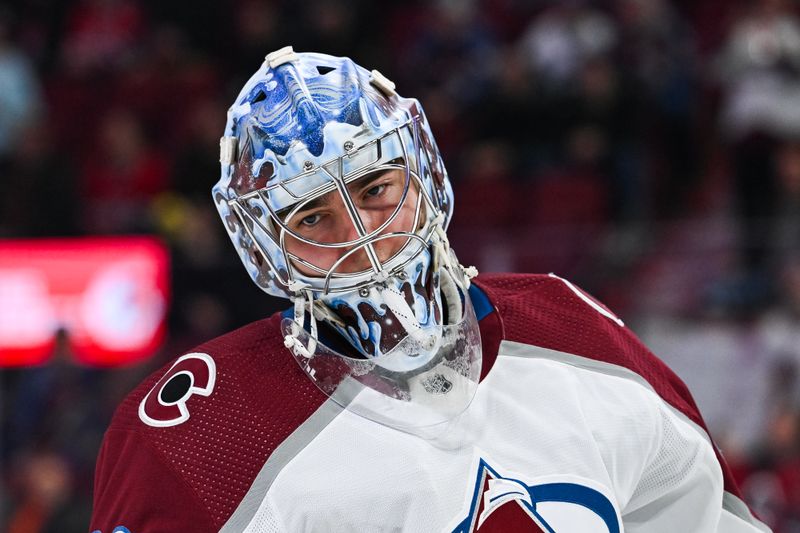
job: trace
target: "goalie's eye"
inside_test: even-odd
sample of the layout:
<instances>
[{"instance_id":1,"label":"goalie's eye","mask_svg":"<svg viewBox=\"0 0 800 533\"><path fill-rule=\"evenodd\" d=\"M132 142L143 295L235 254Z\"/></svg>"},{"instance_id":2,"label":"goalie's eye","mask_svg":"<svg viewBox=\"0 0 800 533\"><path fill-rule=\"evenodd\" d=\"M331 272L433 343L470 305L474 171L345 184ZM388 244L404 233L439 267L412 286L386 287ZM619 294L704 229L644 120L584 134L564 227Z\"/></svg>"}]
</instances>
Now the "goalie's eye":
<instances>
[{"instance_id":1,"label":"goalie's eye","mask_svg":"<svg viewBox=\"0 0 800 533\"><path fill-rule=\"evenodd\" d=\"M386 189L387 185L385 184L379 184L372 187L368 189L364 192L364 197L375 197L380 195Z\"/></svg>"},{"instance_id":2,"label":"goalie's eye","mask_svg":"<svg viewBox=\"0 0 800 533\"><path fill-rule=\"evenodd\" d=\"M311 227L316 225L321 220L322 216L317 213L305 216L300 220L300 224L307 227Z\"/></svg>"}]
</instances>

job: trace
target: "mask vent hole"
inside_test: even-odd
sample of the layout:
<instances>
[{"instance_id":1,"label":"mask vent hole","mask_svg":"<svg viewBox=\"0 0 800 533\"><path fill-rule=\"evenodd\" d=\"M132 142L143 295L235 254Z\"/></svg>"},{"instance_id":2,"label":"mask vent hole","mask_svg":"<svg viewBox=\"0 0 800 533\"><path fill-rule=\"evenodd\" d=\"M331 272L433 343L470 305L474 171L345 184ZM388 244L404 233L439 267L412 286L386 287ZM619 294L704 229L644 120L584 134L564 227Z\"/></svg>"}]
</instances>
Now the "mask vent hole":
<instances>
[{"instance_id":1,"label":"mask vent hole","mask_svg":"<svg viewBox=\"0 0 800 533\"><path fill-rule=\"evenodd\" d=\"M320 75L324 75L330 72L335 70L335 68L326 66L325 66L320 65L316 67L318 72Z\"/></svg>"},{"instance_id":2,"label":"mask vent hole","mask_svg":"<svg viewBox=\"0 0 800 533\"><path fill-rule=\"evenodd\" d=\"M251 104L253 104L266 100L266 95L263 91L259 91L259 93L251 100Z\"/></svg>"}]
</instances>

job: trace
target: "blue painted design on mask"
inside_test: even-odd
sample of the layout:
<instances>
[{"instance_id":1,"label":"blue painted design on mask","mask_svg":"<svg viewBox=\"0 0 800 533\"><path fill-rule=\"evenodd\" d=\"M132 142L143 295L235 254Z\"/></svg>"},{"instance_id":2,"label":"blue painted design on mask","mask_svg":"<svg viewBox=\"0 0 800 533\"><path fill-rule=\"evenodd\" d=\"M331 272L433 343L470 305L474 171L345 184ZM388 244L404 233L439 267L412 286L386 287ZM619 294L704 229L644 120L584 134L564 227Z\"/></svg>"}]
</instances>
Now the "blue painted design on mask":
<instances>
[{"instance_id":1,"label":"blue painted design on mask","mask_svg":"<svg viewBox=\"0 0 800 533\"><path fill-rule=\"evenodd\" d=\"M330 122L338 122L358 126L363 122L359 107L360 91L355 71L344 61L340 69L328 74L305 79L303 83L298 83L298 72L295 66L290 64L279 67L254 87L240 103L250 102L251 112L241 118L236 127L250 137L254 159L262 159L267 149L281 156L286 155L293 141L302 141L314 157L322 154L324 147L324 127ZM352 79L350 84L331 85L330 78L333 74ZM373 122L377 123L377 117L369 117Z\"/></svg>"}]
</instances>

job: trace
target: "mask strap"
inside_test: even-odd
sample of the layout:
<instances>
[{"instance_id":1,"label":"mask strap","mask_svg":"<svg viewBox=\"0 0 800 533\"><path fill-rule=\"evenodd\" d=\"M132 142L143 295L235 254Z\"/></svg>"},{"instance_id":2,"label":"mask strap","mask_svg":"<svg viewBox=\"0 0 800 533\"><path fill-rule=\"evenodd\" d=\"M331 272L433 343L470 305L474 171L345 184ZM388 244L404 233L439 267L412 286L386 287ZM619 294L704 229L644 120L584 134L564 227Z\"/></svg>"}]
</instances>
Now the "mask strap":
<instances>
[{"instance_id":1,"label":"mask strap","mask_svg":"<svg viewBox=\"0 0 800 533\"><path fill-rule=\"evenodd\" d=\"M293 351L295 355L302 356L310 359L315 353L317 341L317 322L314 313L314 300L313 293L307 285L301 282L295 281L290 288L295 293L294 304L294 320L291 327L291 332L284 336L284 342L285 346ZM310 327L311 331L308 348L301 342L298 337L305 324L305 319L306 307L310 316Z\"/></svg>"},{"instance_id":2,"label":"mask strap","mask_svg":"<svg viewBox=\"0 0 800 533\"><path fill-rule=\"evenodd\" d=\"M311 332L308 349L309 355L306 357L310 357L315 353L318 336L317 322L314 310L314 298L312 290L305 290L308 301L308 310L310 318L310 328Z\"/></svg>"},{"instance_id":3,"label":"mask strap","mask_svg":"<svg viewBox=\"0 0 800 533\"><path fill-rule=\"evenodd\" d=\"M438 238L433 242L434 254L438 257L434 258L436 262L442 261L446 268L452 272L455 278L455 272L461 272L462 276L459 285L465 290L469 288L470 284L470 280L478 275L478 271L476 267L472 266L465 267L453 260L453 256L449 252L450 248L448 239L445 231L443 227L444 219L444 215L441 211L433 221L434 230Z\"/></svg>"}]
</instances>

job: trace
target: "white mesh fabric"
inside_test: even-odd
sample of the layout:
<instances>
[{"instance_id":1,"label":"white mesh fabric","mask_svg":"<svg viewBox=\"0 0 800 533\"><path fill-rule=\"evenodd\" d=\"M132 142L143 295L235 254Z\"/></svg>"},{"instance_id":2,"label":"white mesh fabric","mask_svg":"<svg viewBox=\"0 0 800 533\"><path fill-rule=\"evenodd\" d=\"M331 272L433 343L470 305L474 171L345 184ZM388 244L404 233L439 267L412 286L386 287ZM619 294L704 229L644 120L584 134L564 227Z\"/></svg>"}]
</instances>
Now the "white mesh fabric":
<instances>
[{"instance_id":1,"label":"white mesh fabric","mask_svg":"<svg viewBox=\"0 0 800 533\"><path fill-rule=\"evenodd\" d=\"M645 470L633 497L647 500L649 495L663 493L671 487L678 485L689 476L700 454L701 441L681 433L670 418L675 416L663 409L661 411L662 442L655 457Z\"/></svg>"},{"instance_id":2,"label":"white mesh fabric","mask_svg":"<svg viewBox=\"0 0 800 533\"><path fill-rule=\"evenodd\" d=\"M246 528L243 533L281 533L287 530L283 525L278 515L278 511L273 504L272 499L268 496L262 503L250 524Z\"/></svg>"},{"instance_id":3,"label":"white mesh fabric","mask_svg":"<svg viewBox=\"0 0 800 533\"><path fill-rule=\"evenodd\" d=\"M659 407L661 417L660 441L643 472L639 483L628 505L623 511L623 520L627 532L670 533L676 531L689 531L696 532L715 531L720 518L722 498L722 473L711 445L699 431L670 410L665 404ZM719 506L708 504L712 501L719 501Z\"/></svg>"}]
</instances>

